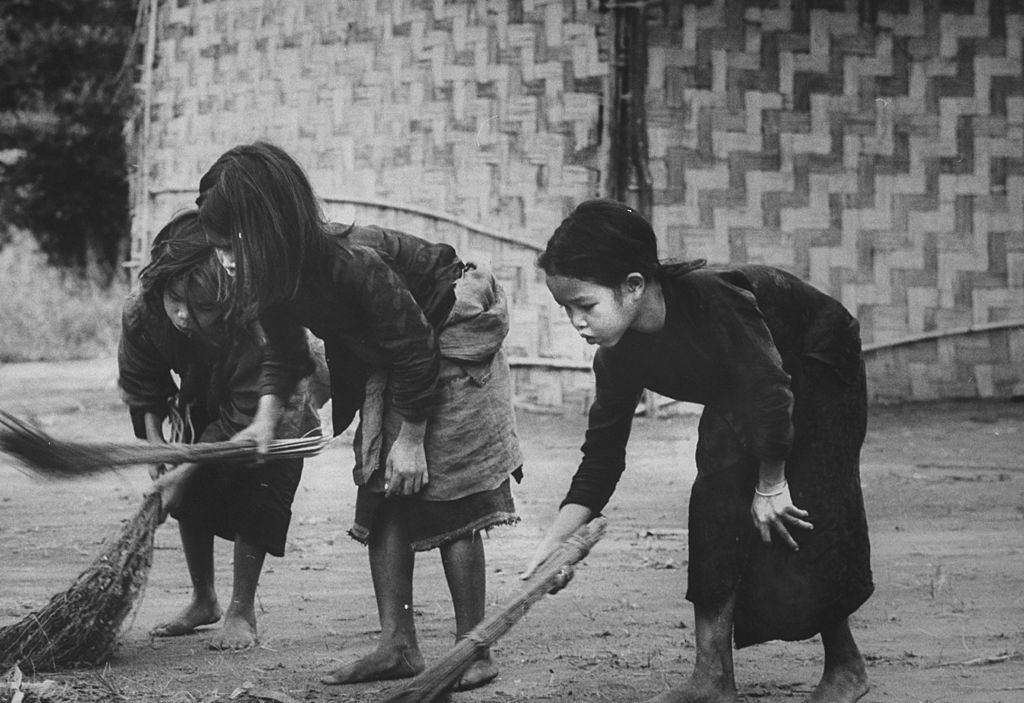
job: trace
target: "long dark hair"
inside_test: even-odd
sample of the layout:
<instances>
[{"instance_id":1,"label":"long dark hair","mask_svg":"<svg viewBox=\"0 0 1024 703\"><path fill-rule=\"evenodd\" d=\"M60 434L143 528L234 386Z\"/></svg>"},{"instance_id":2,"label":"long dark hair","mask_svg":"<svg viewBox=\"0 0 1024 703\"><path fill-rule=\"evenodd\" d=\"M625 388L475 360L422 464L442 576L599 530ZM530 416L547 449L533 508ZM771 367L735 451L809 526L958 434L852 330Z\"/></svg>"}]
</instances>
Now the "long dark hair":
<instances>
[{"instance_id":1,"label":"long dark hair","mask_svg":"<svg viewBox=\"0 0 1024 703\"><path fill-rule=\"evenodd\" d=\"M243 322L251 321L269 307L292 299L297 294L306 262L317 259L326 244L326 223L309 180L297 162L277 146L263 141L234 147L219 157L200 181L200 194L197 200L200 220L212 243L219 247L232 249L236 262L235 288L236 292L232 313Z\"/></svg>"},{"instance_id":2,"label":"long dark hair","mask_svg":"<svg viewBox=\"0 0 1024 703\"><path fill-rule=\"evenodd\" d=\"M233 282L216 257L215 248L210 242L199 223L197 210L188 210L176 216L158 232L152 244L150 262L139 272L140 288L146 303L162 310L162 299L165 292L172 286L181 281L185 297L185 302L194 320L196 308L216 309L224 316L231 307Z\"/></svg>"},{"instance_id":3,"label":"long dark hair","mask_svg":"<svg viewBox=\"0 0 1024 703\"><path fill-rule=\"evenodd\" d=\"M704 266L705 260L674 262L659 261L657 238L650 223L637 211L618 201L607 199L592 199L579 204L560 224L549 239L544 252L538 257L537 264L547 275L559 275L587 281L608 287L615 287L624 282L629 274L638 272L649 282L661 278L678 276Z\"/></svg>"}]
</instances>

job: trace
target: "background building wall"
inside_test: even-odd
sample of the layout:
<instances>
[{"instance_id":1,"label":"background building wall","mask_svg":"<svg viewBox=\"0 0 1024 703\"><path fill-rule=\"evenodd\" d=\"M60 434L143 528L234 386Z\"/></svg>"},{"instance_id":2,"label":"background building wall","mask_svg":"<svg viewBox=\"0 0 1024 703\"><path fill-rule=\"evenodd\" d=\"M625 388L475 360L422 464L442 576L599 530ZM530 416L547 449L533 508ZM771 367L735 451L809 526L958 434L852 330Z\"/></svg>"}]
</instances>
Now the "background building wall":
<instances>
[{"instance_id":1,"label":"background building wall","mask_svg":"<svg viewBox=\"0 0 1024 703\"><path fill-rule=\"evenodd\" d=\"M667 4L651 34L648 98L652 170L656 183L655 224L668 249L689 257L768 263L786 268L841 300L861 320L873 396L880 399L952 397L1019 394L1024 360L1018 334L1010 330L984 331L985 326L1024 319L1024 82L1022 78L1022 20L1020 3L934 1L882 3L874 27L860 23L857 2ZM928 334L949 331L954 337L911 341Z\"/></svg>"},{"instance_id":2,"label":"background building wall","mask_svg":"<svg viewBox=\"0 0 1024 703\"><path fill-rule=\"evenodd\" d=\"M1024 83L1021 59L1024 22L1018 2L885 2L873 27L860 23L857 2L719 2L659 2L649 7L647 118L655 201L652 218L666 255L773 264L788 269L840 299L861 320L873 397L880 400L1020 394L1024 348L1016 322L1024 319ZM608 40L611 18L598 0L370 0L175 0L157 3L148 136L138 141L142 158L133 256L144 259L150 234L176 210L192 203L200 175L228 147L259 138L277 142L303 163L332 217L389 224L448 242L494 267L515 302L510 355L524 360L523 387L538 401L565 399L562 390L545 390L542 375L555 358L567 361L556 386L574 393L588 353L551 303L532 264L537 250L575 201L601 194L608 146L605 109L610 67Z\"/></svg>"}]
</instances>

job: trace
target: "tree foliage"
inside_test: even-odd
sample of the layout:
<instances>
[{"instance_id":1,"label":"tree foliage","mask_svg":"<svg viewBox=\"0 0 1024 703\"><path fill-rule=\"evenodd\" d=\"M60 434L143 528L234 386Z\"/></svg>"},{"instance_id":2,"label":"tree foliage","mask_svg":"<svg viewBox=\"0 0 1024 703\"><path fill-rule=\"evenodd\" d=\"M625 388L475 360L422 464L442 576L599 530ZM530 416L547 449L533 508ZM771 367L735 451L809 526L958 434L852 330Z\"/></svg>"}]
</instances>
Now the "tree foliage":
<instances>
[{"instance_id":1,"label":"tree foliage","mask_svg":"<svg viewBox=\"0 0 1024 703\"><path fill-rule=\"evenodd\" d=\"M6 223L31 231L54 264L104 273L108 281L117 268L121 246L128 236L128 189L124 127L131 104L136 0L0 0L0 150L5 151L0 162L0 211Z\"/></svg>"}]
</instances>

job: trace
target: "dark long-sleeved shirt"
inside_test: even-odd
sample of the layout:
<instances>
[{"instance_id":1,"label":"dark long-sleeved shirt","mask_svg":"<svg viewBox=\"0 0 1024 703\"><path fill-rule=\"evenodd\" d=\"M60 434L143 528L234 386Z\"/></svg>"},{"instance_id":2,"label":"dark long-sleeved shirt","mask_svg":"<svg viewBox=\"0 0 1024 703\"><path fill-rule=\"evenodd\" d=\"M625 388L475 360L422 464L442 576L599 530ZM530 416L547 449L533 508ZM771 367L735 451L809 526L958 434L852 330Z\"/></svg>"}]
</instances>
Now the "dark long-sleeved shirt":
<instances>
[{"instance_id":1,"label":"dark long-sleeved shirt","mask_svg":"<svg viewBox=\"0 0 1024 703\"><path fill-rule=\"evenodd\" d=\"M582 460L564 502L580 504L599 512L607 504L625 467L625 454L634 413L644 388L672 398L701 404L724 418L750 454L762 460L785 460L793 442L791 415L793 401L788 371L808 356L834 367L841 377L854 378L860 362L858 325L841 304L798 278L780 270L763 266L741 266L733 268L705 268L662 281L666 310L665 326L658 333L646 334L630 330L615 347L598 349L594 362L596 393L590 412Z\"/></svg>"},{"instance_id":2,"label":"dark long-sleeved shirt","mask_svg":"<svg viewBox=\"0 0 1024 703\"><path fill-rule=\"evenodd\" d=\"M266 363L270 371L288 367L299 325L307 328L324 341L331 375L335 434L341 432L351 421L362 400L366 376L373 369L389 370L393 407L404 417L413 420L425 419L432 402L440 361L436 332L454 305L453 286L463 268L452 246L431 243L408 234L376 227L343 227L335 224L321 255L305 267L298 292L292 300L269 310L260 318L268 340ZM267 375L262 392L282 395L281 376Z\"/></svg>"},{"instance_id":3,"label":"dark long-sleeved shirt","mask_svg":"<svg viewBox=\"0 0 1024 703\"><path fill-rule=\"evenodd\" d=\"M178 331L168 318L158 301L149 301L138 290L127 297L122 314L122 333L118 349L119 385L123 398L128 406L136 436L146 439L144 417L148 412L162 418L167 416L170 398L178 396L180 407L190 406L197 434L202 434L208 424L217 423L221 436L231 436L247 426L255 415L259 400L259 381L263 373L260 347L247 335L239 334L219 348ZM298 436L318 426L319 422L307 387L303 386L288 396L278 432L284 437ZM303 335L300 347L305 350L300 364L301 368L310 369L308 346ZM180 389L171 373L180 378Z\"/></svg>"},{"instance_id":4,"label":"dark long-sleeved shirt","mask_svg":"<svg viewBox=\"0 0 1024 703\"><path fill-rule=\"evenodd\" d=\"M148 301L138 290L126 298L122 311L122 330L118 349L119 387L123 398L128 406L136 437L146 439L144 417L148 412L162 418L167 417L170 399L180 393L184 405L194 405L196 400L202 403L196 407L203 417L195 419L204 425L206 420L205 388L209 382L209 362L199 347L189 343L187 336L177 330L167 317L158 301ZM177 375L181 382L181 389L172 374Z\"/></svg>"}]
</instances>

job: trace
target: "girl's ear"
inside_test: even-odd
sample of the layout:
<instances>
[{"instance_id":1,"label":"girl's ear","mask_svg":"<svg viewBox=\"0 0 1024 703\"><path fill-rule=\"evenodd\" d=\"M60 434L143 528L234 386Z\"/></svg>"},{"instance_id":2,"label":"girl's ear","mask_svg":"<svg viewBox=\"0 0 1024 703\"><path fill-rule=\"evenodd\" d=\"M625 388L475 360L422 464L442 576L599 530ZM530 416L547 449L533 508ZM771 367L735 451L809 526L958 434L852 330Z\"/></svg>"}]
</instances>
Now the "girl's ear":
<instances>
[{"instance_id":1,"label":"girl's ear","mask_svg":"<svg viewBox=\"0 0 1024 703\"><path fill-rule=\"evenodd\" d=\"M215 251L219 262L229 276L233 278L236 274L236 263L234 254L231 249L219 247L215 247Z\"/></svg>"},{"instance_id":2,"label":"girl's ear","mask_svg":"<svg viewBox=\"0 0 1024 703\"><path fill-rule=\"evenodd\" d=\"M623 285L624 289L629 292L642 293L646 285L646 281L643 275L638 272L634 272L627 275Z\"/></svg>"}]
</instances>

